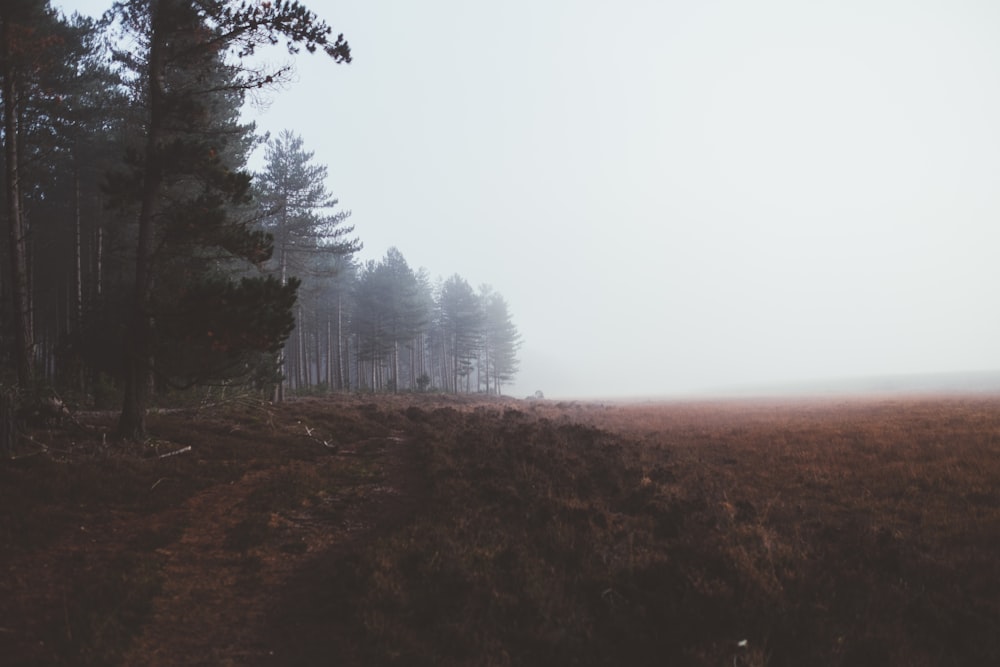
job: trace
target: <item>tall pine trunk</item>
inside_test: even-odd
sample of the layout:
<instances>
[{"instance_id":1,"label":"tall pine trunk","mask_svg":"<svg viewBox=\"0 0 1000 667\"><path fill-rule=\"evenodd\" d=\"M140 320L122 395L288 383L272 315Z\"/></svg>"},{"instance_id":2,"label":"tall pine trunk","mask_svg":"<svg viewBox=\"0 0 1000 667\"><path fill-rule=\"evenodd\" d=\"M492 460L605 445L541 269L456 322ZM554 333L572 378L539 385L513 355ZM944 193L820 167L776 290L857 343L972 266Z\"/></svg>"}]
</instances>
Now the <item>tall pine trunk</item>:
<instances>
[{"instance_id":1,"label":"tall pine trunk","mask_svg":"<svg viewBox=\"0 0 1000 667\"><path fill-rule=\"evenodd\" d=\"M5 154L5 188L8 222L11 291L14 320L15 348L14 355L18 384L23 390L31 387L33 380L32 358L34 345L30 309L28 262L25 230L21 206L16 96L17 91L16 76L13 60L13 30L10 18L3 19L0 58L2 62Z\"/></svg>"},{"instance_id":2,"label":"tall pine trunk","mask_svg":"<svg viewBox=\"0 0 1000 667\"><path fill-rule=\"evenodd\" d=\"M322 354L322 347L323 336L320 330L318 316L314 324L314 347L315 359L314 363L316 374L315 384L320 386L324 381L324 376L323 372L324 364L324 360Z\"/></svg>"},{"instance_id":3,"label":"tall pine trunk","mask_svg":"<svg viewBox=\"0 0 1000 667\"><path fill-rule=\"evenodd\" d=\"M160 160L160 145L164 127L165 103L162 82L164 72L165 20L173 0L159 0L152 8L151 37L148 67L149 103L150 111L145 150L142 192L138 224L135 283L124 348L124 395L123 406L118 425L118 436L133 441L140 441L146 438L145 417L149 387L151 348L151 326L149 308L152 269L153 221L157 198L162 184L162 166Z\"/></svg>"},{"instance_id":4,"label":"tall pine trunk","mask_svg":"<svg viewBox=\"0 0 1000 667\"><path fill-rule=\"evenodd\" d=\"M336 386L339 391L345 389L344 375L343 350L344 343L343 339L342 316L342 297L338 290L337 303L337 331L336 335L337 343L335 372L336 370Z\"/></svg>"},{"instance_id":5,"label":"tall pine trunk","mask_svg":"<svg viewBox=\"0 0 1000 667\"><path fill-rule=\"evenodd\" d=\"M74 168L74 195L75 267L75 288L73 308L74 331L79 331L82 325L83 315L83 258L82 223L79 169Z\"/></svg>"}]
</instances>

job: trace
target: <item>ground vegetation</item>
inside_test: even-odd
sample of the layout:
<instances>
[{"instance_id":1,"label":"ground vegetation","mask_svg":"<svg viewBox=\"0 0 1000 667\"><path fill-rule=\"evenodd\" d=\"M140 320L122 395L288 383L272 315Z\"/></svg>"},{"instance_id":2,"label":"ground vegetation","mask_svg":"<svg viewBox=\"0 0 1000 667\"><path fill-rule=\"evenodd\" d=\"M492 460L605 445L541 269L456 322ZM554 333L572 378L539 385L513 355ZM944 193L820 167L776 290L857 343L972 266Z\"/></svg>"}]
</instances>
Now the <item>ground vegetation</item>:
<instances>
[{"instance_id":1,"label":"ground vegetation","mask_svg":"<svg viewBox=\"0 0 1000 667\"><path fill-rule=\"evenodd\" d=\"M110 440L114 415L91 412L38 429L0 467L0 648L7 664L137 664L552 665L991 665L1000 661L1000 575L994 549L1000 540L1000 399L976 396L626 404L604 404L421 394L294 399L275 407L245 398L149 416L157 436L139 452Z\"/></svg>"}]
</instances>

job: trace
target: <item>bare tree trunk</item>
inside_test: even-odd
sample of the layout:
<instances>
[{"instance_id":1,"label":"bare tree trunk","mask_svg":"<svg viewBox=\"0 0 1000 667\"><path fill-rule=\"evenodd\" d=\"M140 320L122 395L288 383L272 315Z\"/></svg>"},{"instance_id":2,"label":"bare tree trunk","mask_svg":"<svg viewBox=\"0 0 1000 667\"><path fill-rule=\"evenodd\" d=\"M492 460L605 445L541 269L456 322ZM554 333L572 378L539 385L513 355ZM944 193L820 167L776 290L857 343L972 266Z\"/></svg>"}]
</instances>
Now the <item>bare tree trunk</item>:
<instances>
[{"instance_id":1,"label":"bare tree trunk","mask_svg":"<svg viewBox=\"0 0 1000 667\"><path fill-rule=\"evenodd\" d=\"M94 278L95 284L95 295L98 299L102 296L103 288L103 226L98 226L96 233L96 250L95 254L96 258L95 274Z\"/></svg>"},{"instance_id":2,"label":"bare tree trunk","mask_svg":"<svg viewBox=\"0 0 1000 667\"><path fill-rule=\"evenodd\" d=\"M273 397L273 403L280 403L284 401L285 397L285 388L286 382L290 382L290 374L288 371L288 348L290 337L284 343L278 354L277 365L281 376L275 386ZM285 251L284 244L278 249L279 253L280 281L282 286L286 285L287 265L287 256Z\"/></svg>"},{"instance_id":3,"label":"bare tree trunk","mask_svg":"<svg viewBox=\"0 0 1000 667\"><path fill-rule=\"evenodd\" d=\"M360 390L363 385L363 368L360 351L360 344L356 335L355 340L355 351L356 371L357 389Z\"/></svg>"},{"instance_id":4,"label":"bare tree trunk","mask_svg":"<svg viewBox=\"0 0 1000 667\"><path fill-rule=\"evenodd\" d=\"M321 333L318 320L315 324L314 333L315 370L316 372L316 384L318 385L324 382L323 366L324 366L321 347L322 339Z\"/></svg>"},{"instance_id":5,"label":"bare tree trunk","mask_svg":"<svg viewBox=\"0 0 1000 667\"><path fill-rule=\"evenodd\" d=\"M334 389L334 379L333 364L334 360L333 349L332 322L328 317L326 322L325 343L326 354L324 368L326 384L329 392Z\"/></svg>"},{"instance_id":6,"label":"bare tree trunk","mask_svg":"<svg viewBox=\"0 0 1000 667\"><path fill-rule=\"evenodd\" d=\"M488 370L485 374L482 366L482 356L479 354L476 361L476 372L477 376L476 391L478 393L484 391L484 384L488 385ZM488 393L487 389L486 393Z\"/></svg>"},{"instance_id":7,"label":"bare tree trunk","mask_svg":"<svg viewBox=\"0 0 1000 667\"><path fill-rule=\"evenodd\" d=\"M17 393L15 389L3 386L0 390L0 451L12 458L14 454L14 448L17 438Z\"/></svg>"},{"instance_id":8,"label":"bare tree trunk","mask_svg":"<svg viewBox=\"0 0 1000 667\"><path fill-rule=\"evenodd\" d=\"M163 22L173 0L160 0L152 6L151 37L148 67L149 107L150 112L144 161L142 193L138 224L135 285L125 345L124 364L124 395L123 406L118 425L119 436L132 441L140 441L146 438L145 415L149 388L151 323L149 309L149 301L152 282L152 251L154 238L153 219L162 181L162 167L160 159L160 144L164 127L165 103L162 82L164 71L165 26Z\"/></svg>"},{"instance_id":9,"label":"bare tree trunk","mask_svg":"<svg viewBox=\"0 0 1000 667\"><path fill-rule=\"evenodd\" d=\"M309 386L309 380L308 351L304 325L303 310L300 305L298 309L297 340L297 389L302 389Z\"/></svg>"},{"instance_id":10,"label":"bare tree trunk","mask_svg":"<svg viewBox=\"0 0 1000 667\"><path fill-rule=\"evenodd\" d=\"M82 222L80 192L80 181L78 169L74 169L74 194L75 242L75 296L73 311L75 320L74 329L79 331L83 318L83 259L82 236Z\"/></svg>"},{"instance_id":11,"label":"bare tree trunk","mask_svg":"<svg viewBox=\"0 0 1000 667\"><path fill-rule=\"evenodd\" d=\"M11 278L11 292L14 321L15 345L14 355L18 384L26 390L33 384L32 358L34 345L30 313L28 264L25 229L21 206L17 120L17 90L13 61L13 28L8 17L2 24L0 63L2 61L5 165L5 189L7 208Z\"/></svg>"},{"instance_id":12,"label":"bare tree trunk","mask_svg":"<svg viewBox=\"0 0 1000 667\"><path fill-rule=\"evenodd\" d=\"M337 332L336 337L337 341L336 358L336 364L335 368L337 389L341 390L345 389L344 374L344 363L343 354L344 344L342 326L342 296L338 291L337 304Z\"/></svg>"},{"instance_id":13,"label":"bare tree trunk","mask_svg":"<svg viewBox=\"0 0 1000 667\"><path fill-rule=\"evenodd\" d=\"M416 386L416 381L419 376L417 369L417 339L416 337L411 341L410 368L410 390L412 391Z\"/></svg>"},{"instance_id":14,"label":"bare tree trunk","mask_svg":"<svg viewBox=\"0 0 1000 667\"><path fill-rule=\"evenodd\" d=\"M393 342L392 359L393 366L392 373L393 393L397 393L399 389L399 348L398 341L394 340Z\"/></svg>"}]
</instances>

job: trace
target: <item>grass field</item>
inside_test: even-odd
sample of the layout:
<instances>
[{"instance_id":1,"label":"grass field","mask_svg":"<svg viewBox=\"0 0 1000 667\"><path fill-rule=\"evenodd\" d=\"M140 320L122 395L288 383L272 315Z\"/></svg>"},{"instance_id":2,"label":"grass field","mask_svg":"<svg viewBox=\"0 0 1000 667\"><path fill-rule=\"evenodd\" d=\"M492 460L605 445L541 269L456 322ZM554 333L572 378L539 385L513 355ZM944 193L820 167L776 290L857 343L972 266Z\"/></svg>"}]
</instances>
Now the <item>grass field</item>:
<instances>
[{"instance_id":1,"label":"grass field","mask_svg":"<svg viewBox=\"0 0 1000 667\"><path fill-rule=\"evenodd\" d=\"M152 416L155 441L139 449L107 444L108 417L89 415L80 426L38 429L13 460L0 462L0 652L10 664L707 665L1000 665L1000 397L947 397L617 404L499 401L433 396L300 399L277 407L251 404Z\"/></svg>"}]
</instances>

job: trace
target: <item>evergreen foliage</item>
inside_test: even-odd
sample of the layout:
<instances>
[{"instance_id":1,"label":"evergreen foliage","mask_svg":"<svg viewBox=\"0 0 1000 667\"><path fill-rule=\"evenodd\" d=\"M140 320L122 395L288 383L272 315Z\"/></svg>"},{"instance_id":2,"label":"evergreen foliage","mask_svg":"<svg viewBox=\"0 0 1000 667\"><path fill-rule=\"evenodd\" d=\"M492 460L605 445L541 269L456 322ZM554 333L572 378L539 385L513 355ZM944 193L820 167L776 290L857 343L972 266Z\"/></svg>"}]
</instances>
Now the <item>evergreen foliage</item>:
<instances>
[{"instance_id":1,"label":"evergreen foliage","mask_svg":"<svg viewBox=\"0 0 1000 667\"><path fill-rule=\"evenodd\" d=\"M133 441L145 438L145 405L160 392L221 383L291 391L460 391L498 393L516 374L519 336L502 297L490 290L477 294L457 274L433 287L428 269L413 270L397 247L361 266L353 258L362 247L349 218L327 187L328 172L297 134L286 130L268 141L239 119L244 99L286 79L287 67L264 69L245 57L276 44L289 52L323 52L336 63L352 62L346 40L298 2L240 3L217 0L121 0L100 20L77 15L67 18L41 0L13 0L0 4L0 109L3 113L3 235L0 239L0 361L7 370L0 384L31 389L41 379L78 404L106 404L111 395L121 396L120 435ZM264 168L256 175L246 171L250 152L264 145Z\"/></svg>"},{"instance_id":2,"label":"evergreen foliage","mask_svg":"<svg viewBox=\"0 0 1000 667\"><path fill-rule=\"evenodd\" d=\"M437 337L441 345L444 367L448 372L443 379L451 391L469 390L469 382L481 341L484 328L484 316L480 301L468 282L455 273L443 283L438 299Z\"/></svg>"}]
</instances>

